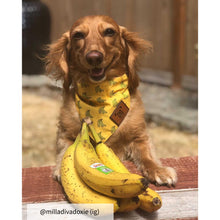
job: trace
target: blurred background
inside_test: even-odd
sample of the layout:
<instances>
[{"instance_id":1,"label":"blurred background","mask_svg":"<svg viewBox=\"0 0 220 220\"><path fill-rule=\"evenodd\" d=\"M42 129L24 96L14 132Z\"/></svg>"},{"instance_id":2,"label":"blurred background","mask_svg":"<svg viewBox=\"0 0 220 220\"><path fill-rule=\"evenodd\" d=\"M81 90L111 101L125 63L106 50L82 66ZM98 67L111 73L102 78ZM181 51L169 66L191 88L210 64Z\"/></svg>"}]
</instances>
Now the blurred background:
<instances>
[{"instance_id":1,"label":"blurred background","mask_svg":"<svg viewBox=\"0 0 220 220\"><path fill-rule=\"evenodd\" d=\"M62 101L60 84L49 80L45 75L44 64L39 57L43 57L46 52L42 49L45 44L53 42L72 26L75 20L86 15L102 14L111 16L119 24L125 26L132 31L138 32L140 36L152 42L155 51L143 59L143 67L139 73L141 83L139 87L145 107L146 112L145 116L155 147L156 152L159 158L192 156L198 154L198 34L198 0L192 0L79 0L22 0L22 82L23 96L22 100L23 114L22 118L23 160L23 167L55 165L55 145L56 133L59 111Z\"/></svg>"}]
</instances>

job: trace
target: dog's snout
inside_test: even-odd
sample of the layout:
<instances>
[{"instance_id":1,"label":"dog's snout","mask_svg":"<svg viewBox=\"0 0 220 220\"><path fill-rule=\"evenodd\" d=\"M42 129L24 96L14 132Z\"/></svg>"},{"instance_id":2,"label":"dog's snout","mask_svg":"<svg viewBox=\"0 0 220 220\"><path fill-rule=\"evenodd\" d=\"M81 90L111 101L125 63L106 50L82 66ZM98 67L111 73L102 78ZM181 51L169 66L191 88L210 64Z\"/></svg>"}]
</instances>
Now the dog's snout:
<instances>
[{"instance_id":1,"label":"dog's snout","mask_svg":"<svg viewBox=\"0 0 220 220\"><path fill-rule=\"evenodd\" d=\"M86 58L87 61L90 65L95 66L96 66L102 63L103 59L103 54L101 52L97 51L91 51L87 53Z\"/></svg>"}]
</instances>

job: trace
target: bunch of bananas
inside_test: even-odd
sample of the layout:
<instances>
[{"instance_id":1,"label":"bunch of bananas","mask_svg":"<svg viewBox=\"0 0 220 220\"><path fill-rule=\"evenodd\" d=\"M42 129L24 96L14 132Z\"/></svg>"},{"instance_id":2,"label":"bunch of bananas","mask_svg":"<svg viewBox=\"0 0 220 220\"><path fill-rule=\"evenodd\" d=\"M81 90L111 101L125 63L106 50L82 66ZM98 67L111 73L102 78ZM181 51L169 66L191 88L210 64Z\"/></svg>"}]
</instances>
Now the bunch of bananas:
<instances>
[{"instance_id":1,"label":"bunch of bananas","mask_svg":"<svg viewBox=\"0 0 220 220\"><path fill-rule=\"evenodd\" d=\"M106 144L102 143L91 122L92 121L88 119L83 121L81 131L74 143L66 151L63 157L61 167L61 182L65 192L70 202L75 203L85 203L89 204L92 203L113 204L114 212L118 211L119 212L131 211L139 207L147 212L151 212L155 211L161 207L162 201L160 197L156 192L149 188L147 188L148 182L146 179L139 175L130 173L110 148ZM89 134L89 129L92 134L96 143L96 147L94 148L90 141Z\"/></svg>"}]
</instances>

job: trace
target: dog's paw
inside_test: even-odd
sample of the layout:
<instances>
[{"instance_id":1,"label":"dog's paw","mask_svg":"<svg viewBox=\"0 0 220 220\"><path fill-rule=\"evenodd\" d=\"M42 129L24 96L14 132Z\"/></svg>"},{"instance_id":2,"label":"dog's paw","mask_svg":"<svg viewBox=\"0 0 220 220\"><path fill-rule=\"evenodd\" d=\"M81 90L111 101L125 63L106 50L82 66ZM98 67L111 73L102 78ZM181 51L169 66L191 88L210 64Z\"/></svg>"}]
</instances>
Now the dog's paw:
<instances>
[{"instance_id":1,"label":"dog's paw","mask_svg":"<svg viewBox=\"0 0 220 220\"><path fill-rule=\"evenodd\" d=\"M61 178L60 167L56 166L53 170L53 174L52 175L54 180L59 181L57 182L61 182Z\"/></svg>"},{"instance_id":2,"label":"dog's paw","mask_svg":"<svg viewBox=\"0 0 220 220\"><path fill-rule=\"evenodd\" d=\"M167 187L175 186L177 182L177 176L176 172L173 168L169 167L158 167L154 168L148 169L143 172L144 176L146 176L148 180L152 183L156 185L163 186L161 185L169 186Z\"/></svg>"}]
</instances>

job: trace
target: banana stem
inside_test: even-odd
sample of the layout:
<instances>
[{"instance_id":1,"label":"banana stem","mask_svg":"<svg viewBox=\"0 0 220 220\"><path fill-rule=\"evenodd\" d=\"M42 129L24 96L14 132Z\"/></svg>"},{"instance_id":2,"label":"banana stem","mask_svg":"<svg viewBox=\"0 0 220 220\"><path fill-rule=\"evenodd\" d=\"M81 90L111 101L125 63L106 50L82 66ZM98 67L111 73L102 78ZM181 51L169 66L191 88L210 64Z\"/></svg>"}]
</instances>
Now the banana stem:
<instances>
[{"instance_id":1,"label":"banana stem","mask_svg":"<svg viewBox=\"0 0 220 220\"><path fill-rule=\"evenodd\" d=\"M88 126L95 140L96 144L98 144L102 142L101 139L95 130L95 129L92 123L89 123Z\"/></svg>"},{"instance_id":2,"label":"banana stem","mask_svg":"<svg viewBox=\"0 0 220 220\"><path fill-rule=\"evenodd\" d=\"M93 123L91 119L88 117L85 118L84 117L82 121L87 123L87 125L92 124Z\"/></svg>"},{"instance_id":3,"label":"banana stem","mask_svg":"<svg viewBox=\"0 0 220 220\"><path fill-rule=\"evenodd\" d=\"M88 140L89 138L88 130L87 125L87 124L84 120L82 126L81 130L82 128L81 133L81 139L85 139Z\"/></svg>"},{"instance_id":4,"label":"banana stem","mask_svg":"<svg viewBox=\"0 0 220 220\"><path fill-rule=\"evenodd\" d=\"M78 144L80 140L80 134L78 134L73 144L75 145L79 145Z\"/></svg>"}]
</instances>

